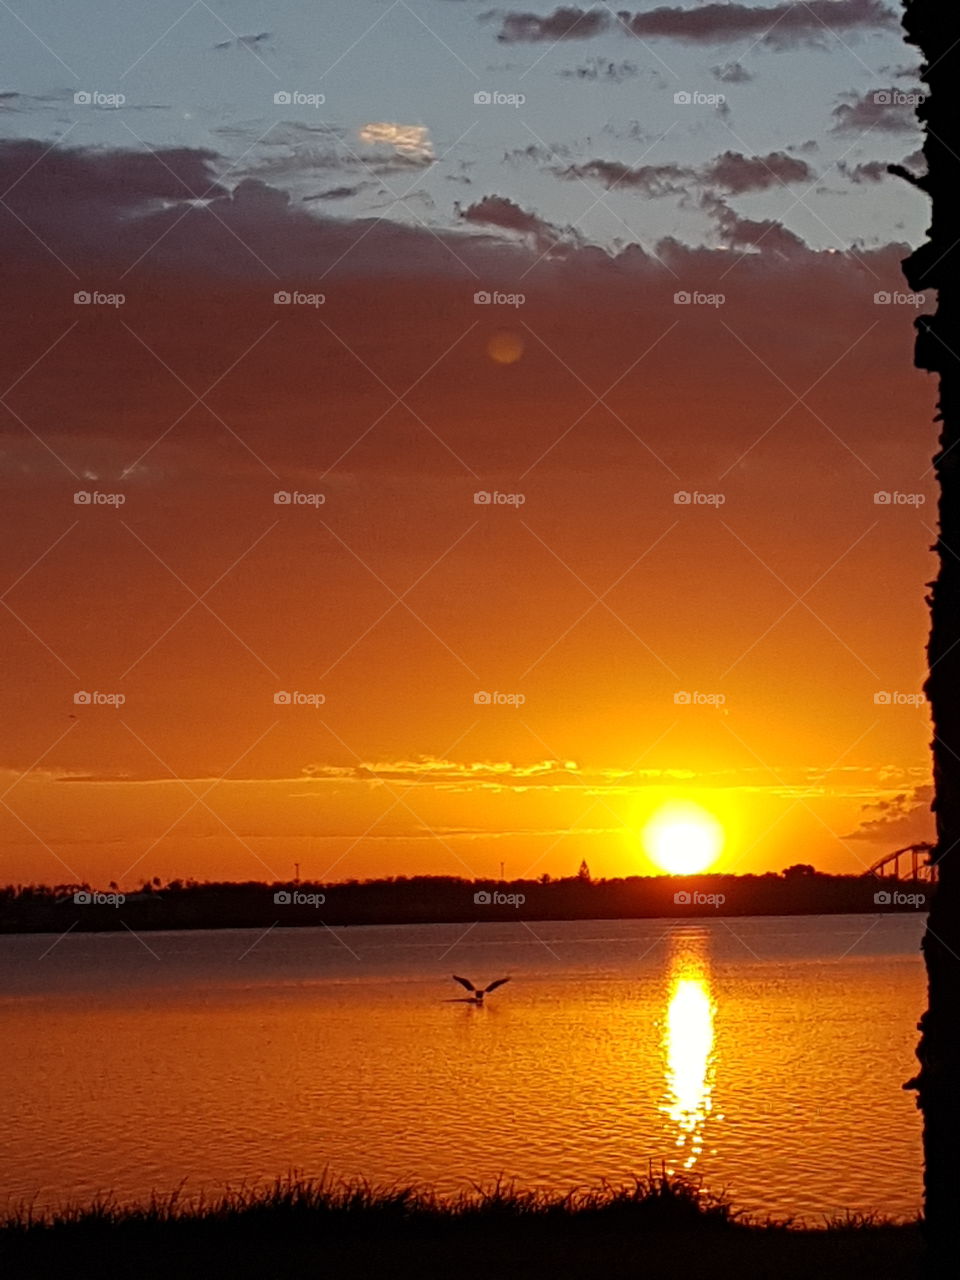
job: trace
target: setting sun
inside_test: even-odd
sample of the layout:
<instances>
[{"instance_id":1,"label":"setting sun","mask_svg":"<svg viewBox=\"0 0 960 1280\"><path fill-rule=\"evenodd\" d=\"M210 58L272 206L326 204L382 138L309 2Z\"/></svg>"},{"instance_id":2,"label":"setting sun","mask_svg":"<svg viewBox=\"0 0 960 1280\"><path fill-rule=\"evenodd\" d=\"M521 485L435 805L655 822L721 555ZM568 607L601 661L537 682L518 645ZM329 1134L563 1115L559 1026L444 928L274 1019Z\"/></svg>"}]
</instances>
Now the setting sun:
<instances>
[{"instance_id":1,"label":"setting sun","mask_svg":"<svg viewBox=\"0 0 960 1280\"><path fill-rule=\"evenodd\" d=\"M724 843L724 832L722 826L710 812L694 802L670 802L657 811L642 832L644 846L651 859L663 870L670 874L695 874L707 870L719 855Z\"/></svg>"}]
</instances>

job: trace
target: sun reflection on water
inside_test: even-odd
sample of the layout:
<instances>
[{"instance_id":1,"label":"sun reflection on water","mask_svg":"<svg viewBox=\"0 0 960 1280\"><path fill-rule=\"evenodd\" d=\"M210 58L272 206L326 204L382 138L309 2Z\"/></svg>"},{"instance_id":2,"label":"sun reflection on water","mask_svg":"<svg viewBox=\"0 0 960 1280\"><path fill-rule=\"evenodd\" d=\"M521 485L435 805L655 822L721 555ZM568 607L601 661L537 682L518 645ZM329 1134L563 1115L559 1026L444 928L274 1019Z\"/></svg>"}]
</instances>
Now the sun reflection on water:
<instances>
[{"instance_id":1,"label":"sun reflection on water","mask_svg":"<svg viewBox=\"0 0 960 1280\"><path fill-rule=\"evenodd\" d=\"M715 1070L714 1004L710 986L706 939L701 933L684 932L673 936L670 941L669 995L662 1042L665 1055L665 1094L660 1109L670 1119L678 1161L671 1171L690 1170L696 1164L703 1150L706 1121L712 1110Z\"/></svg>"}]
</instances>

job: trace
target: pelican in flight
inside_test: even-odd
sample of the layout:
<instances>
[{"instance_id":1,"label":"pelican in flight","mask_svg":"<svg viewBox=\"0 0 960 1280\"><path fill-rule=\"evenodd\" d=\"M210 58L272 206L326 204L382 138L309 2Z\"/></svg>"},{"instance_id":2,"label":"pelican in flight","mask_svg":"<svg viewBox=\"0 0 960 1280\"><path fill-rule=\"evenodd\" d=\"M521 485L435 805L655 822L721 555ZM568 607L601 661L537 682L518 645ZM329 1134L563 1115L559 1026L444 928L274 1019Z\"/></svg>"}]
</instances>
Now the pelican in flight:
<instances>
[{"instance_id":1,"label":"pelican in flight","mask_svg":"<svg viewBox=\"0 0 960 1280\"><path fill-rule=\"evenodd\" d=\"M485 996L497 988L510 981L509 977L496 980L483 989L477 989L471 981L463 977L456 975L452 975L454 980L460 984L470 992L472 996L468 1002L479 1005L483 1003Z\"/></svg>"}]
</instances>

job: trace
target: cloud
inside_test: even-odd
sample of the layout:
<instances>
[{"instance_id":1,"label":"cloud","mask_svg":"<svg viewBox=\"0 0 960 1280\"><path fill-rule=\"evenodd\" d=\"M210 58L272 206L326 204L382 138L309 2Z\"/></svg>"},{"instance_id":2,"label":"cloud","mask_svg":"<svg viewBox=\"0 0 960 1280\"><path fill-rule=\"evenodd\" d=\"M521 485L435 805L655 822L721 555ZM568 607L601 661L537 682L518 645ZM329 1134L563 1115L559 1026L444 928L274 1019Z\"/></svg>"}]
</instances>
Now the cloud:
<instances>
[{"instance_id":1,"label":"cloud","mask_svg":"<svg viewBox=\"0 0 960 1280\"><path fill-rule=\"evenodd\" d=\"M917 63L911 64L898 64L886 66L882 66L878 68L878 73L882 75L888 75L895 79L906 79L915 82L920 75L922 68L921 64Z\"/></svg>"},{"instance_id":2,"label":"cloud","mask_svg":"<svg viewBox=\"0 0 960 1280\"><path fill-rule=\"evenodd\" d=\"M562 78L572 78L585 81L600 81L610 83L621 83L626 80L636 78L641 74L641 70L636 63L628 61L616 62L600 58L594 58L574 67L560 69L558 73ZM657 71L646 70L646 73L662 79Z\"/></svg>"},{"instance_id":3,"label":"cloud","mask_svg":"<svg viewBox=\"0 0 960 1280\"><path fill-rule=\"evenodd\" d=\"M816 177L812 168L804 161L788 155L782 151L769 153L765 156L745 156L740 153L727 151L699 171L701 181L714 185L731 194L739 194L762 191L792 182L811 181Z\"/></svg>"},{"instance_id":4,"label":"cloud","mask_svg":"<svg viewBox=\"0 0 960 1280\"><path fill-rule=\"evenodd\" d=\"M230 146L238 149L241 157L252 154L255 158L232 168L234 173L277 182L294 189L325 172L359 179L361 175L383 177L429 166L435 160L428 130L421 126L407 126L377 122L364 125L359 133L340 126L292 121L277 121L264 136L261 123L253 121L222 127L214 132ZM312 195L308 188L302 195Z\"/></svg>"},{"instance_id":5,"label":"cloud","mask_svg":"<svg viewBox=\"0 0 960 1280\"><path fill-rule=\"evenodd\" d=\"M503 761L457 761L431 756L422 756L413 760L381 761L343 767L317 763L304 767L304 777L318 781L357 781L371 783L426 786L461 789L465 787L491 788L567 785L582 785L581 770L576 761L543 760L524 765Z\"/></svg>"},{"instance_id":6,"label":"cloud","mask_svg":"<svg viewBox=\"0 0 960 1280\"><path fill-rule=\"evenodd\" d=\"M740 250L760 250L786 257L795 257L804 253L808 249L803 239L784 226L782 222L770 219L756 220L744 217L732 209L722 198L711 193L705 193L700 204L714 221L721 243L725 248Z\"/></svg>"},{"instance_id":7,"label":"cloud","mask_svg":"<svg viewBox=\"0 0 960 1280\"><path fill-rule=\"evenodd\" d=\"M732 3L710 3L694 8L677 8L663 7L633 17L628 24L633 34L640 36L659 36L694 42L709 43L753 37L780 49L814 41L821 42L831 33L856 29L890 29L900 24L898 15L879 0L806 0L805 4L783 3L764 7Z\"/></svg>"},{"instance_id":8,"label":"cloud","mask_svg":"<svg viewBox=\"0 0 960 1280\"><path fill-rule=\"evenodd\" d=\"M398 158L412 165L429 165L436 159L428 128L418 125L408 125L391 122L372 122L364 125L359 132L360 141L373 148L377 157L387 156Z\"/></svg>"},{"instance_id":9,"label":"cloud","mask_svg":"<svg viewBox=\"0 0 960 1280\"><path fill-rule=\"evenodd\" d=\"M864 805L862 811L865 816L859 826L841 838L847 840L884 840L894 848L900 840L904 844L930 838L933 821L929 808L934 794L932 785L926 784L876 799Z\"/></svg>"},{"instance_id":10,"label":"cloud","mask_svg":"<svg viewBox=\"0 0 960 1280\"><path fill-rule=\"evenodd\" d=\"M566 39L587 39L605 32L611 26L612 12L605 10L587 10L572 7L556 9L553 14L542 16L532 14L508 13L503 16L503 24L497 38L504 43L547 41L555 42Z\"/></svg>"},{"instance_id":11,"label":"cloud","mask_svg":"<svg viewBox=\"0 0 960 1280\"><path fill-rule=\"evenodd\" d=\"M686 195L691 182L706 188L715 187L731 195L762 191L792 182L813 180L815 173L806 162L780 151L761 156L746 156L729 150L700 168L685 167L674 163L631 167L619 161L597 160L571 165L555 171L560 178L596 179L609 189L633 189L653 198L675 195Z\"/></svg>"},{"instance_id":12,"label":"cloud","mask_svg":"<svg viewBox=\"0 0 960 1280\"><path fill-rule=\"evenodd\" d=\"M686 183L695 175L695 171L675 164L629 166L621 162L598 159L557 170L557 176L567 179L592 179L600 182L609 189L632 189L654 198L670 195L686 193Z\"/></svg>"},{"instance_id":13,"label":"cloud","mask_svg":"<svg viewBox=\"0 0 960 1280\"><path fill-rule=\"evenodd\" d=\"M227 785L233 789L254 786L299 787L290 794L304 798L322 798L330 793L324 784L463 792L472 790L525 792L538 789L593 796L629 796L644 788L683 785L797 799L822 796L861 801L863 813L875 814L859 830L886 829L900 818L928 809L933 788L924 782L894 793L882 767L842 766L826 769L810 766L749 766L719 769L586 767L577 760L541 759L524 764L506 760L457 760L425 754L413 758L373 759L343 765L320 760L303 766L298 774L249 775L231 776ZM33 782L81 785L200 787L219 780L214 776L175 777L154 770L98 772L44 769L32 773ZM0 770L0 778L14 783L20 776L16 770ZM905 769L890 769L889 773L903 784ZM843 839L862 838L857 832Z\"/></svg>"},{"instance_id":14,"label":"cloud","mask_svg":"<svg viewBox=\"0 0 960 1280\"><path fill-rule=\"evenodd\" d=\"M734 62L721 65L715 65L711 67L711 71L715 78L723 83L738 84L747 83L754 80L755 76L749 72L738 62Z\"/></svg>"},{"instance_id":15,"label":"cloud","mask_svg":"<svg viewBox=\"0 0 960 1280\"><path fill-rule=\"evenodd\" d=\"M907 92L893 88L872 89L862 94L851 91L841 96L846 100L840 102L832 111L834 121L832 132L842 134L872 131L909 133L919 131L919 124L916 117L916 106L921 97L919 91Z\"/></svg>"},{"instance_id":16,"label":"cloud","mask_svg":"<svg viewBox=\"0 0 960 1280\"><path fill-rule=\"evenodd\" d=\"M561 8L546 16L524 13L506 13L497 39L505 43L549 41L590 38L618 28L641 38L657 37L711 45L750 37L777 50L810 43L825 44L835 32L890 30L899 24L898 14L880 0L809 0L802 4L786 2L767 6L754 6L737 3L711 3L689 8L662 6L644 13L633 14L602 9Z\"/></svg>"},{"instance_id":17,"label":"cloud","mask_svg":"<svg viewBox=\"0 0 960 1280\"><path fill-rule=\"evenodd\" d=\"M524 209L509 198L491 194L464 209L458 209L459 216L464 222L496 227L528 236L539 252L562 251L580 243L580 237L571 229L560 229L531 212Z\"/></svg>"},{"instance_id":18,"label":"cloud","mask_svg":"<svg viewBox=\"0 0 960 1280\"><path fill-rule=\"evenodd\" d=\"M354 185L342 185L317 193L302 197L304 202L317 201L332 201L346 199L354 197L373 184L362 182Z\"/></svg>"},{"instance_id":19,"label":"cloud","mask_svg":"<svg viewBox=\"0 0 960 1280\"><path fill-rule=\"evenodd\" d=\"M567 157L570 153L570 148L564 144L558 143L547 145L542 145L538 143L531 143L521 148L516 148L504 154L504 161L514 164L530 161L545 164L560 157Z\"/></svg>"},{"instance_id":20,"label":"cloud","mask_svg":"<svg viewBox=\"0 0 960 1280\"><path fill-rule=\"evenodd\" d=\"M861 185L867 183L878 183L885 180L889 176L888 163L884 161L872 161L851 165L841 160L836 167L855 185Z\"/></svg>"},{"instance_id":21,"label":"cloud","mask_svg":"<svg viewBox=\"0 0 960 1280\"><path fill-rule=\"evenodd\" d=\"M303 489L329 466L348 488L361 475L415 476L422 486L451 475L473 482L461 459L496 476L528 466L556 442L556 421L589 409L591 401L560 399L554 365L531 344L513 382L483 379L483 414L440 409L439 442L400 411L368 432L380 409L371 402L370 365L389 387L408 385L411 371L448 351L452 324L508 320L472 306L476 289L514 290L523 275L524 322L588 364L598 386L613 384L641 347L661 338L675 291L689 282L732 295L724 318L789 379L815 378L829 336L845 345L876 318L868 368L859 364L860 348L848 359L852 383L880 365L895 365L900 333L895 308L877 316L871 302L875 287L899 288L900 245L867 255L869 281L854 255L815 253L781 223L742 218L715 190L696 196L722 248L748 251L729 282L730 254L668 240L649 251L634 243L612 253L590 245L501 193L487 193L456 213L449 227L424 228L384 219L328 216L336 201L301 202L257 179L246 178L230 190L218 179L226 161L209 151L148 153L57 147L37 141L0 144L0 189L12 187L0 212L6 293L4 366L12 383L38 354L17 311L57 316L75 287L119 288L130 300L122 318L164 357L162 365L117 325L119 339L103 343L98 313L84 308L73 331L17 410L28 421L50 422L49 445L79 471L116 476L184 412L183 392L165 366L200 385L214 364L227 369L247 343L259 342L239 379L228 379L217 393L232 428ZM219 422L206 419L171 432L148 460L153 480L130 478L139 486L181 480L186 489L218 451ZM673 424L687 412L683 351L671 341L660 347L633 393L649 397L658 423ZM562 467L620 465L623 427L612 418L564 438ZM466 380L479 378L474 338L445 354L429 382L436 404L459 403ZM21 463L36 475L71 480L47 451L39 452L15 417L0 419L11 475ZM717 317L704 308L683 316L684 342L704 340L710 350L701 378L726 378L730 352L710 344ZM328 310L274 309L273 292L286 287L327 293ZM495 427L514 413L519 386L524 403L533 406L522 441ZM660 456L673 457L677 446L666 424L652 444ZM240 473L257 474L257 464L239 445L229 462ZM666 167L644 179L682 185L682 175ZM318 437L317 396L332 404ZM776 411L759 388L756 413ZM277 405L283 405L284 427L273 430ZM776 305L785 295L794 300L787 316ZM129 392L121 414L116 407L120 386ZM835 303L825 316L821 299L829 294ZM323 325L343 336L344 348Z\"/></svg>"},{"instance_id":22,"label":"cloud","mask_svg":"<svg viewBox=\"0 0 960 1280\"><path fill-rule=\"evenodd\" d=\"M266 44L272 37L273 33L269 31L264 31L254 34L242 35L233 40L217 42L213 47L218 50L225 50L232 47L239 48L253 48Z\"/></svg>"},{"instance_id":23,"label":"cloud","mask_svg":"<svg viewBox=\"0 0 960 1280\"><path fill-rule=\"evenodd\" d=\"M59 198L74 206L108 205L115 209L136 209L143 213L163 206L166 202L223 196L228 192L218 179L214 164L220 159L215 151L204 149L166 148L161 151L51 148L46 144L31 140L0 141L0 171L6 176L3 184L19 182L30 174L30 190L45 194L52 200ZM45 161L38 171L33 170L41 158Z\"/></svg>"}]
</instances>

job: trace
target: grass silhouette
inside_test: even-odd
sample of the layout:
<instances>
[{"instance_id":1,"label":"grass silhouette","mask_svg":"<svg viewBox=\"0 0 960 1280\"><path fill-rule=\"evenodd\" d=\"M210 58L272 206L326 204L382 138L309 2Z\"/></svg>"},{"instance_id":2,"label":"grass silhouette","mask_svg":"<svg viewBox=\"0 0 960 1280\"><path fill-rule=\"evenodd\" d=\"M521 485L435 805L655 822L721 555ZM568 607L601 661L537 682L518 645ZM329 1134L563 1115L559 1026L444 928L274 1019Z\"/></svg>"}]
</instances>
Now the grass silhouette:
<instances>
[{"instance_id":1,"label":"grass silhouette","mask_svg":"<svg viewBox=\"0 0 960 1280\"><path fill-rule=\"evenodd\" d=\"M380 1188L361 1182L284 1178L267 1187L230 1189L214 1197L183 1198L180 1191L129 1207L107 1198L42 1214L25 1204L0 1224L0 1275L35 1280L69 1275L117 1280L173 1277L362 1280L382 1276L397 1280L537 1280L541 1277L607 1280L634 1280L642 1275L715 1278L774 1277L778 1280L828 1280L863 1273L883 1279L907 1280L917 1274L920 1239L917 1223L898 1224L873 1215L847 1215L811 1229L787 1219L751 1218L688 1178L653 1172L628 1184L561 1194L519 1189L503 1180L448 1199L415 1187Z\"/></svg>"}]
</instances>

